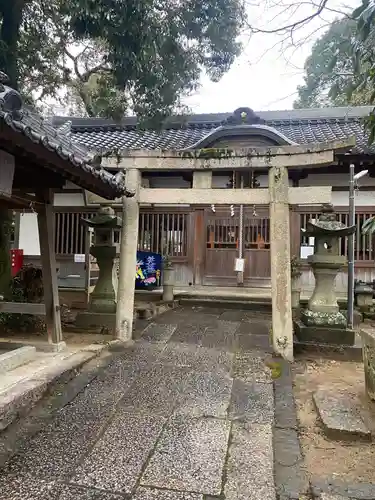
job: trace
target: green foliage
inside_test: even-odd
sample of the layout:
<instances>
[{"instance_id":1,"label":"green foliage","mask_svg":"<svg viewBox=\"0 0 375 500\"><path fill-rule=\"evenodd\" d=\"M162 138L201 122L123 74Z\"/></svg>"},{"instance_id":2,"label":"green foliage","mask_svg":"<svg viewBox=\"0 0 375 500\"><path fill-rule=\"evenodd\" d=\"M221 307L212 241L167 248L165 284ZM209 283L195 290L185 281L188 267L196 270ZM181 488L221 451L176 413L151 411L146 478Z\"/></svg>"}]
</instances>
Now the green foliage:
<instances>
[{"instance_id":1,"label":"green foliage","mask_svg":"<svg viewBox=\"0 0 375 500\"><path fill-rule=\"evenodd\" d=\"M31 265L25 265L11 281L11 291L9 300L15 302L25 302L34 303L41 302L43 298L42 270ZM35 315L12 313L0 313L0 330L7 333L17 332L40 333L45 332L46 328L45 322L43 318Z\"/></svg>"},{"instance_id":2,"label":"green foliage","mask_svg":"<svg viewBox=\"0 0 375 500\"><path fill-rule=\"evenodd\" d=\"M14 230L13 222L13 215L11 211L2 208L0 211L0 295L7 297L9 293L11 278L10 244L10 239L11 235Z\"/></svg>"},{"instance_id":3,"label":"green foliage","mask_svg":"<svg viewBox=\"0 0 375 500\"><path fill-rule=\"evenodd\" d=\"M69 102L74 112L96 116L120 118L126 112L133 112L142 117L149 117L153 123L159 123L180 105L182 97L197 88L202 72L207 74L216 82L230 67L241 49L238 39L245 15L243 0L182 0L178 2L149 0L13 0L14 8L9 8L9 0L0 0L0 69L9 74L13 83L18 81L20 89L29 99L41 104L48 98L62 99L63 103Z\"/></svg>"},{"instance_id":4,"label":"green foliage","mask_svg":"<svg viewBox=\"0 0 375 500\"><path fill-rule=\"evenodd\" d=\"M294 104L295 108L358 105L369 105L372 101L372 88L365 75L371 65L375 63L375 57L373 53L373 39L363 40L358 32L356 20L345 18L333 23L328 30L313 46L312 51L305 64L305 71L304 84L298 87L298 98ZM368 55L365 59L364 54Z\"/></svg>"},{"instance_id":5,"label":"green foliage","mask_svg":"<svg viewBox=\"0 0 375 500\"><path fill-rule=\"evenodd\" d=\"M362 226L362 234L365 235L370 235L374 234L375 230L375 217L371 217L365 221Z\"/></svg>"}]
</instances>

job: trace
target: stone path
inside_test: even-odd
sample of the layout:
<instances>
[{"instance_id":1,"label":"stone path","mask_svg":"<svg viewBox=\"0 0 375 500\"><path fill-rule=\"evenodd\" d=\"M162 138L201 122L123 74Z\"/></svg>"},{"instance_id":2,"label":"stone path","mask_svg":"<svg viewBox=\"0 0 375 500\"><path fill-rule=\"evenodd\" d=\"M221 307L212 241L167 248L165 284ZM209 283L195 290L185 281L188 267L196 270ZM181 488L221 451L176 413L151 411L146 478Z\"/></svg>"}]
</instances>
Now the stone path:
<instances>
[{"instance_id":1,"label":"stone path","mask_svg":"<svg viewBox=\"0 0 375 500\"><path fill-rule=\"evenodd\" d=\"M23 443L18 453L0 472L0 500L112 500L124 498L139 500L244 500L253 499L272 500L276 498L274 482L272 435L274 417L274 400L271 374L264 361L269 351L270 317L245 311L184 307L167 312L137 332L134 346L118 353L108 366L103 370L67 404L48 420L34 438Z\"/></svg>"}]
</instances>

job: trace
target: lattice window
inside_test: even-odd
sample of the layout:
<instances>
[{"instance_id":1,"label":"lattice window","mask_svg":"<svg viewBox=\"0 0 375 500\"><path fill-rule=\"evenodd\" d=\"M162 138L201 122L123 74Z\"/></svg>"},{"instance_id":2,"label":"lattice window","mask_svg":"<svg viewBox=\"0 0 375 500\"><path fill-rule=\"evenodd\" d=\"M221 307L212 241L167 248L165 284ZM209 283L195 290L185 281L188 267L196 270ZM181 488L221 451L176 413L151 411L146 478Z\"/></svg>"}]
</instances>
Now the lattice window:
<instances>
[{"instance_id":1,"label":"lattice window","mask_svg":"<svg viewBox=\"0 0 375 500\"><path fill-rule=\"evenodd\" d=\"M360 261L374 261L375 257L375 240L373 236L362 235L361 229L364 222L369 218L375 215L373 211L359 212L358 210L355 216L356 227L357 227L355 235L355 260ZM300 214L301 220L301 228L306 228L306 224L309 219L319 217L319 213L305 213ZM346 256L348 251L348 238L341 238L340 243L341 255ZM348 225L349 219L349 214L347 213L338 213L336 218L346 225ZM308 244L308 238L302 235L301 240L301 244L306 245Z\"/></svg>"},{"instance_id":2,"label":"lattice window","mask_svg":"<svg viewBox=\"0 0 375 500\"><path fill-rule=\"evenodd\" d=\"M87 228L82 223L82 218L90 218L94 216L95 212L55 212L54 243L56 254L64 255L83 254L86 252L86 248Z\"/></svg>"},{"instance_id":3,"label":"lattice window","mask_svg":"<svg viewBox=\"0 0 375 500\"><path fill-rule=\"evenodd\" d=\"M187 257L187 213L146 212L140 213L139 228L138 250L154 252L173 257Z\"/></svg>"},{"instance_id":4,"label":"lattice window","mask_svg":"<svg viewBox=\"0 0 375 500\"><path fill-rule=\"evenodd\" d=\"M239 234L239 215L232 217L212 217L208 218L206 248L224 249L225 248L238 248ZM243 240L245 249L270 249L270 229L268 217L250 217L245 215L243 223Z\"/></svg>"}]
</instances>

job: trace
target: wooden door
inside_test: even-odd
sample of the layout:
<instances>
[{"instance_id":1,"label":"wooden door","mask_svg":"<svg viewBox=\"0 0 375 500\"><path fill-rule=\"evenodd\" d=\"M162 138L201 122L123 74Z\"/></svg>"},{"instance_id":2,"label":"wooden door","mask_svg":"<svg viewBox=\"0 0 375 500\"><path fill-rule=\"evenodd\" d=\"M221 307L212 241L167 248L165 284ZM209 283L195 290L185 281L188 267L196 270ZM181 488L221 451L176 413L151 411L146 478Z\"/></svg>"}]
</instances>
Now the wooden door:
<instances>
[{"instance_id":1,"label":"wooden door","mask_svg":"<svg viewBox=\"0 0 375 500\"><path fill-rule=\"evenodd\" d=\"M245 259L244 284L250 286L266 286L270 285L271 271L270 246L270 224L268 208L256 209L252 209L248 208L245 212L243 228L243 239L244 245L243 254Z\"/></svg>"},{"instance_id":2,"label":"wooden door","mask_svg":"<svg viewBox=\"0 0 375 500\"><path fill-rule=\"evenodd\" d=\"M230 206L215 207L215 212L209 209L205 210L206 230L204 273L203 285L231 286L237 286L237 274L235 270L235 260L239 255L239 237L240 227L239 206L234 206L234 213L232 217ZM264 210L255 214L252 207L245 207L243 221L243 255L245 259L244 286L263 286L269 284L271 275L270 258L269 223L268 210Z\"/></svg>"}]
</instances>

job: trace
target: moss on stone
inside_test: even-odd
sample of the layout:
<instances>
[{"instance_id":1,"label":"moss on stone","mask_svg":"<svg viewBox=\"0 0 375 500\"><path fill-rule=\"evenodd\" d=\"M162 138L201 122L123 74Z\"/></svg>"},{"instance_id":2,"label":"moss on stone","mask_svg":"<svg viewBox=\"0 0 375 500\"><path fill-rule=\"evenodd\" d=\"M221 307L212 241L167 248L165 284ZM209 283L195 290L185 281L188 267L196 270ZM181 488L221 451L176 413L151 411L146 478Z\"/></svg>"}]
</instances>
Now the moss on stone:
<instances>
[{"instance_id":1,"label":"moss on stone","mask_svg":"<svg viewBox=\"0 0 375 500\"><path fill-rule=\"evenodd\" d=\"M233 150L226 148L203 148L205 149L200 149L195 151L195 156L196 158L205 159L227 159L233 156Z\"/></svg>"},{"instance_id":2,"label":"moss on stone","mask_svg":"<svg viewBox=\"0 0 375 500\"><path fill-rule=\"evenodd\" d=\"M266 365L271 371L271 375L272 379L277 379L281 377L282 373L282 366L281 362L272 361L268 361L266 364Z\"/></svg>"}]
</instances>

